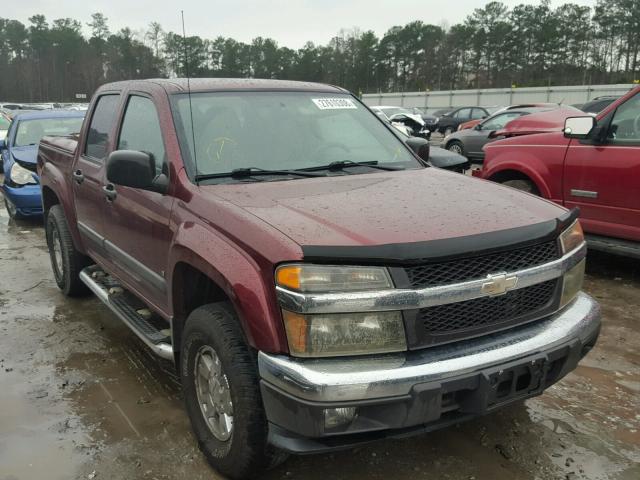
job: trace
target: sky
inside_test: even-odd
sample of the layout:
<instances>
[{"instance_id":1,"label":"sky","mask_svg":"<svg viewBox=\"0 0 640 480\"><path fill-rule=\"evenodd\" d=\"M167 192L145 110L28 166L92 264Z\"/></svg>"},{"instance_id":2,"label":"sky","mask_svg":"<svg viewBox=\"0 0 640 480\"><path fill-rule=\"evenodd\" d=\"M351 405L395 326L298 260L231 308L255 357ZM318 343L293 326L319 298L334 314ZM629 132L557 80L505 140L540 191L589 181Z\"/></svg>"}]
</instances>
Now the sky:
<instances>
[{"instance_id":1,"label":"sky","mask_svg":"<svg viewBox=\"0 0 640 480\"><path fill-rule=\"evenodd\" d=\"M248 43L257 36L274 38L282 47L299 48L309 41L324 45L343 28L348 29L356 27L362 30L373 30L380 37L393 25L402 25L415 20L438 25L451 25L461 22L475 9L488 4L486 0L244 0L227 1L205 0L75 0L27 0L3 2L0 17L15 19L27 23L30 16L40 13L45 15L49 21L62 17L72 17L82 22L86 33L91 13L102 12L108 17L111 30L116 31L126 26L137 32L144 32L152 21L158 21L166 31L181 32L180 9L184 10L187 35L198 35L204 38L214 38L220 35ZM552 7L570 2L594 7L596 0L551 0ZM537 4L540 0L502 0L509 7L522 3ZM450 9L445 8L446 4L453 5Z\"/></svg>"}]
</instances>

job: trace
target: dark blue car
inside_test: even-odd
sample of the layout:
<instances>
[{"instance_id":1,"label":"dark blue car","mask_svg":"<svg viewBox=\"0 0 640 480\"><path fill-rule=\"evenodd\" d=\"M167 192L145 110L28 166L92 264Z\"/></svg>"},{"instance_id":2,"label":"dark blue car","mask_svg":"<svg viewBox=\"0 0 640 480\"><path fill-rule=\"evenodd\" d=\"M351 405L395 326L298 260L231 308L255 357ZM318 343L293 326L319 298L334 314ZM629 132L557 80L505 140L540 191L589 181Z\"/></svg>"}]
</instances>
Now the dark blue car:
<instances>
[{"instance_id":1,"label":"dark blue car","mask_svg":"<svg viewBox=\"0 0 640 480\"><path fill-rule=\"evenodd\" d=\"M43 136L62 136L80 132L85 112L48 110L16 114L13 118L6 139L0 138L0 154L3 160L4 180L2 187L5 205L10 217L16 219L42 215L41 190L38 177L36 173L36 165L38 145Z\"/></svg>"}]
</instances>

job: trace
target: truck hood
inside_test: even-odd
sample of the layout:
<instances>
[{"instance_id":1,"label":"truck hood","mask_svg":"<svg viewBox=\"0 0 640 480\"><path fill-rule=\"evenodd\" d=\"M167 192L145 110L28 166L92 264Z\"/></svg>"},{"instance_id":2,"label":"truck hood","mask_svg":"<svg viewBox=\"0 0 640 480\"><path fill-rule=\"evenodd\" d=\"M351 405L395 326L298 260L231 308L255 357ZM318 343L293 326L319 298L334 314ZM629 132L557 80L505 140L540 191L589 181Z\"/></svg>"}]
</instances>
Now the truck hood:
<instances>
[{"instance_id":1,"label":"truck hood","mask_svg":"<svg viewBox=\"0 0 640 480\"><path fill-rule=\"evenodd\" d=\"M222 198L243 209L280 231L299 245L348 246L363 246L405 243L454 238L503 230L544 222L562 215L565 210L551 203L501 185L433 168L426 169L339 176L284 181L202 186L203 193Z\"/></svg>"}]
</instances>

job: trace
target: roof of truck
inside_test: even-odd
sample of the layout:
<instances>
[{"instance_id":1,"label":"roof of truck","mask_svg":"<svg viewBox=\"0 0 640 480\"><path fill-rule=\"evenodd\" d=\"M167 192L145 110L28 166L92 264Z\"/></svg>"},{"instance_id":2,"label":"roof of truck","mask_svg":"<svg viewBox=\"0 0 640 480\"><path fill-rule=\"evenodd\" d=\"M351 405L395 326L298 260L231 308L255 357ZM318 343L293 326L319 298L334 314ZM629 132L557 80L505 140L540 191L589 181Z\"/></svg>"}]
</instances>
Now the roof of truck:
<instances>
[{"instance_id":1,"label":"roof of truck","mask_svg":"<svg viewBox=\"0 0 640 480\"><path fill-rule=\"evenodd\" d=\"M133 88L135 85L152 83L160 86L170 93L188 92L188 86L192 92L217 91L232 91L243 90L247 91L264 90L307 91L333 93L347 93L347 91L339 87L319 83L268 79L238 78L189 78L189 86L186 78L173 78L171 79L153 79L116 82L103 85L100 90L123 89L129 87Z\"/></svg>"}]
</instances>

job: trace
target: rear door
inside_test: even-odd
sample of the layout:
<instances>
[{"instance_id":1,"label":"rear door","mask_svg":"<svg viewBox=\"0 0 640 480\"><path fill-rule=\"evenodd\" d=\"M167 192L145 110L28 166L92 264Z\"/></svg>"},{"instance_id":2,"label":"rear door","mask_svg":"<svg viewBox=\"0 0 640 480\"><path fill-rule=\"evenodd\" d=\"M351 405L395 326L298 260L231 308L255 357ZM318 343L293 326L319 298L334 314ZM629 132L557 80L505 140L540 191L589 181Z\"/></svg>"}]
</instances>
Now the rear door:
<instances>
[{"instance_id":1,"label":"rear door","mask_svg":"<svg viewBox=\"0 0 640 480\"><path fill-rule=\"evenodd\" d=\"M581 210L581 218L586 230L592 233L640 241L640 92L622 104L613 113L606 143L602 145L589 145L586 141L572 140L568 149L565 164L565 173L563 185L565 203L567 207L579 206ZM608 117L599 121L607 123Z\"/></svg>"},{"instance_id":2,"label":"rear door","mask_svg":"<svg viewBox=\"0 0 640 480\"><path fill-rule=\"evenodd\" d=\"M83 237L85 246L90 253L104 259L105 253L103 242L104 234L104 210L106 206L105 196L102 190L105 164L106 158L113 144L115 124L121 96L117 93L103 94L97 99L89 121L88 129L84 134L86 139L83 145L78 145L82 150L72 171L72 182L74 193L76 213L79 229Z\"/></svg>"},{"instance_id":3,"label":"rear door","mask_svg":"<svg viewBox=\"0 0 640 480\"><path fill-rule=\"evenodd\" d=\"M470 108L463 108L458 111L455 115L453 128L456 130L458 126L462 123L469 121L471 119L472 109Z\"/></svg>"},{"instance_id":4,"label":"rear door","mask_svg":"<svg viewBox=\"0 0 640 480\"><path fill-rule=\"evenodd\" d=\"M116 197L106 204L105 212L106 235L105 242L111 264L117 271L120 278L162 313L167 311L167 297L165 277L165 270L172 234L170 227L170 214L174 197L150 191L110 184L105 177L105 185L116 190ZM117 140L115 150L130 150L143 151L152 155L155 161L157 175L163 173L169 177L168 160L158 114L152 98L142 93L132 93L128 97Z\"/></svg>"}]
</instances>

